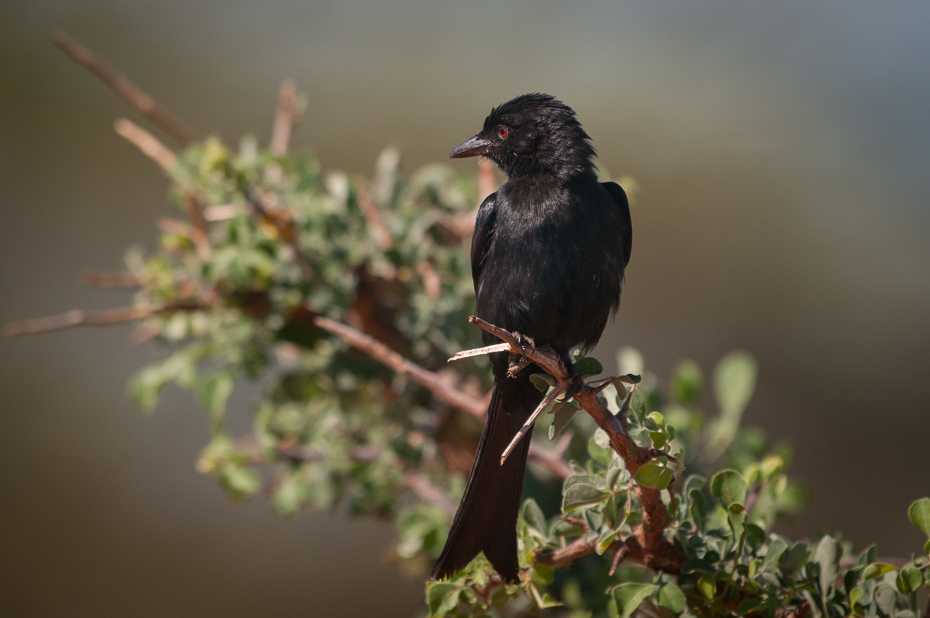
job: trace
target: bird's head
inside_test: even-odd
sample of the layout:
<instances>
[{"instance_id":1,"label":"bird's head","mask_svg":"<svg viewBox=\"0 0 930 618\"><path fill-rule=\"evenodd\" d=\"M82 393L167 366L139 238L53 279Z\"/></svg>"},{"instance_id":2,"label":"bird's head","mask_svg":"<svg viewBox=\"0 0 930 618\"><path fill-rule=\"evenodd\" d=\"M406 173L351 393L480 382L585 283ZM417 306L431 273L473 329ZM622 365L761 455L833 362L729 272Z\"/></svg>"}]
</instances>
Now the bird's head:
<instances>
[{"instance_id":1,"label":"bird's head","mask_svg":"<svg viewBox=\"0 0 930 618\"><path fill-rule=\"evenodd\" d=\"M483 155L495 162L508 177L542 174L550 175L564 181L579 173L592 173L595 151L572 109L550 95L534 93L519 96L493 109L485 120L483 128L479 133L458 145L450 154L450 158L460 158Z\"/></svg>"}]
</instances>

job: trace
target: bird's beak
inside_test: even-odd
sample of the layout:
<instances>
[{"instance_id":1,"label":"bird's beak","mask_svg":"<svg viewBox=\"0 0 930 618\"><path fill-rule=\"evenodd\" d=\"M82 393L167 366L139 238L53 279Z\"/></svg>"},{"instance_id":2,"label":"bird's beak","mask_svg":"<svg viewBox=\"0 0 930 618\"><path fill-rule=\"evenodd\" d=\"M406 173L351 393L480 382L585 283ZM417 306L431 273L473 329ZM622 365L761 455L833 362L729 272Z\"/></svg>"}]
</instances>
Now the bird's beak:
<instances>
[{"instance_id":1,"label":"bird's beak","mask_svg":"<svg viewBox=\"0 0 930 618\"><path fill-rule=\"evenodd\" d=\"M476 135L457 145L450 153L449 158L463 158L484 155L489 151L490 142Z\"/></svg>"}]
</instances>

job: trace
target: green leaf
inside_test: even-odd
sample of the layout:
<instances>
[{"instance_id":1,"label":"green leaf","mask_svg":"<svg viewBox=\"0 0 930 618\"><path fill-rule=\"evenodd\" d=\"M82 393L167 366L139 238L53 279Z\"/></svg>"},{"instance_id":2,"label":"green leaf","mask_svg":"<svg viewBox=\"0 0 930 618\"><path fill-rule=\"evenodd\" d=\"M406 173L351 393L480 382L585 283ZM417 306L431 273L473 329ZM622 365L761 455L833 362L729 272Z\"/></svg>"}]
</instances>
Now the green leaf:
<instances>
[{"instance_id":1,"label":"green leaf","mask_svg":"<svg viewBox=\"0 0 930 618\"><path fill-rule=\"evenodd\" d=\"M911 504L908 510L908 516L913 525L930 537L930 498L924 497Z\"/></svg>"},{"instance_id":2,"label":"green leaf","mask_svg":"<svg viewBox=\"0 0 930 618\"><path fill-rule=\"evenodd\" d=\"M172 378L166 374L161 365L156 365L143 368L130 380L127 390L130 398L139 409L144 412L152 412L156 407L162 391Z\"/></svg>"},{"instance_id":3,"label":"green leaf","mask_svg":"<svg viewBox=\"0 0 930 618\"><path fill-rule=\"evenodd\" d=\"M766 553L762 567L762 572L774 572L778 564L779 559L789 546L786 541L780 537L776 537L769 546Z\"/></svg>"},{"instance_id":4,"label":"green leaf","mask_svg":"<svg viewBox=\"0 0 930 618\"><path fill-rule=\"evenodd\" d=\"M849 600L851 609L855 612L855 606L859 599L863 596L863 592L861 588L855 587L850 591L849 596Z\"/></svg>"},{"instance_id":5,"label":"green leaf","mask_svg":"<svg viewBox=\"0 0 930 618\"><path fill-rule=\"evenodd\" d=\"M553 421L550 427L550 439L560 436L572 419L579 408L573 401L556 403L552 411L554 415Z\"/></svg>"},{"instance_id":6,"label":"green leaf","mask_svg":"<svg viewBox=\"0 0 930 618\"><path fill-rule=\"evenodd\" d=\"M213 416L221 414L225 409L228 400L233 390L235 382L233 376L224 372L215 372L200 379L197 383L196 393L203 407Z\"/></svg>"},{"instance_id":7,"label":"green leaf","mask_svg":"<svg viewBox=\"0 0 930 618\"><path fill-rule=\"evenodd\" d=\"M548 585L552 583L554 579L554 568L541 564L534 564L530 571L531 578L534 583L541 585Z\"/></svg>"},{"instance_id":8,"label":"green leaf","mask_svg":"<svg viewBox=\"0 0 930 618\"><path fill-rule=\"evenodd\" d=\"M703 386L703 375L698 365L692 361L686 360L679 364L674 371L669 387L670 392L673 398L679 403L686 406L695 404L699 397Z\"/></svg>"},{"instance_id":9,"label":"green leaf","mask_svg":"<svg viewBox=\"0 0 930 618\"><path fill-rule=\"evenodd\" d=\"M436 617L443 616L455 610L458 605L458 594L461 589L460 585L444 582L437 582L429 585L427 593L427 600L430 611L430 615Z\"/></svg>"},{"instance_id":10,"label":"green leaf","mask_svg":"<svg viewBox=\"0 0 930 618\"><path fill-rule=\"evenodd\" d=\"M689 494L690 502L689 513L692 519L699 530L703 531L706 519L706 505L704 495L700 489L695 488L690 490Z\"/></svg>"},{"instance_id":11,"label":"green leaf","mask_svg":"<svg viewBox=\"0 0 930 618\"><path fill-rule=\"evenodd\" d=\"M747 536L746 541L752 551L756 552L760 550L764 543L766 538L766 534L764 530L756 524L751 523L746 526Z\"/></svg>"},{"instance_id":12,"label":"green leaf","mask_svg":"<svg viewBox=\"0 0 930 618\"><path fill-rule=\"evenodd\" d=\"M875 562L866 566L862 573L862 580L863 582L878 578L892 571L897 570L897 567L889 564Z\"/></svg>"},{"instance_id":13,"label":"green leaf","mask_svg":"<svg viewBox=\"0 0 930 618\"><path fill-rule=\"evenodd\" d=\"M754 392L757 374L757 365L753 356L746 352L740 351L735 351L728 354L718 363L714 373L714 385L715 393L722 415L740 415Z\"/></svg>"},{"instance_id":14,"label":"green leaf","mask_svg":"<svg viewBox=\"0 0 930 618\"><path fill-rule=\"evenodd\" d=\"M814 561L820 565L820 578L822 589L824 592L824 600L826 600L826 591L832 586L838 575L838 563L840 555L840 548L837 540L826 534L820 541L814 554Z\"/></svg>"},{"instance_id":15,"label":"green leaf","mask_svg":"<svg viewBox=\"0 0 930 618\"><path fill-rule=\"evenodd\" d=\"M676 614L680 614L686 609L686 596L679 586L672 582L669 582L662 586L658 595L658 603L667 608Z\"/></svg>"},{"instance_id":16,"label":"green leaf","mask_svg":"<svg viewBox=\"0 0 930 618\"><path fill-rule=\"evenodd\" d=\"M901 592L906 594L917 590L924 582L924 578L921 570L914 567L906 567L898 573L896 580L896 585Z\"/></svg>"},{"instance_id":17,"label":"green leaf","mask_svg":"<svg viewBox=\"0 0 930 618\"><path fill-rule=\"evenodd\" d=\"M635 476L636 482L645 487L661 490L667 488L672 478L672 470L653 462L649 462L638 469Z\"/></svg>"},{"instance_id":18,"label":"green leaf","mask_svg":"<svg viewBox=\"0 0 930 618\"><path fill-rule=\"evenodd\" d=\"M736 436L743 412L755 388L757 369L755 359L746 352L734 351L723 358L716 367L714 377L715 393L721 415L710 424L705 451L710 459L716 459L727 449Z\"/></svg>"},{"instance_id":19,"label":"green leaf","mask_svg":"<svg viewBox=\"0 0 930 618\"><path fill-rule=\"evenodd\" d=\"M546 393L550 387L554 387L556 383L555 379L551 375L544 373L531 374L530 379L534 386L541 392Z\"/></svg>"},{"instance_id":20,"label":"green leaf","mask_svg":"<svg viewBox=\"0 0 930 618\"><path fill-rule=\"evenodd\" d=\"M714 576L710 573L703 573L697 582L697 586L702 595L709 600L713 600L716 595L716 582Z\"/></svg>"},{"instance_id":21,"label":"green leaf","mask_svg":"<svg viewBox=\"0 0 930 618\"><path fill-rule=\"evenodd\" d=\"M606 466L609 465L613 457L613 452L609 445L609 438L604 431L598 428L589 440L587 449L589 454L593 460ZM602 445L603 439L606 439L607 445Z\"/></svg>"},{"instance_id":22,"label":"green leaf","mask_svg":"<svg viewBox=\"0 0 930 618\"><path fill-rule=\"evenodd\" d=\"M780 565L786 574L792 574L799 570L808 560L810 552L808 545L802 542L796 542L780 562Z\"/></svg>"},{"instance_id":23,"label":"green leaf","mask_svg":"<svg viewBox=\"0 0 930 618\"><path fill-rule=\"evenodd\" d=\"M548 535L548 526L547 521L542 511L536 502L531 498L527 498L523 505L522 514L524 520L528 525L544 535Z\"/></svg>"},{"instance_id":24,"label":"green leaf","mask_svg":"<svg viewBox=\"0 0 930 618\"><path fill-rule=\"evenodd\" d=\"M593 504L599 503L607 494L591 484L579 483L571 486L566 489L563 496L562 507L562 511L567 513L572 510Z\"/></svg>"},{"instance_id":25,"label":"green leaf","mask_svg":"<svg viewBox=\"0 0 930 618\"><path fill-rule=\"evenodd\" d=\"M575 370L578 376L595 375L603 373L603 366L597 359L589 357L582 357L575 362Z\"/></svg>"},{"instance_id":26,"label":"green leaf","mask_svg":"<svg viewBox=\"0 0 930 618\"><path fill-rule=\"evenodd\" d=\"M711 482L711 492L724 507L728 507L732 504L742 504L745 500L747 492L747 486L740 473L734 470L723 470L715 475Z\"/></svg>"},{"instance_id":27,"label":"green leaf","mask_svg":"<svg viewBox=\"0 0 930 618\"><path fill-rule=\"evenodd\" d=\"M633 583L623 583L613 589L613 599L616 605L617 614L619 618L629 618L639 605L648 597L653 593L657 586L653 584Z\"/></svg>"},{"instance_id":28,"label":"green leaf","mask_svg":"<svg viewBox=\"0 0 930 618\"><path fill-rule=\"evenodd\" d=\"M234 497L239 498L255 493L260 489L261 483L257 473L252 469L239 466L229 466L222 471L221 480L228 490L233 493Z\"/></svg>"},{"instance_id":29,"label":"green leaf","mask_svg":"<svg viewBox=\"0 0 930 618\"><path fill-rule=\"evenodd\" d=\"M621 530L612 530L608 528L602 531L598 539L596 546L596 551L597 555L602 555L611 545Z\"/></svg>"}]
</instances>

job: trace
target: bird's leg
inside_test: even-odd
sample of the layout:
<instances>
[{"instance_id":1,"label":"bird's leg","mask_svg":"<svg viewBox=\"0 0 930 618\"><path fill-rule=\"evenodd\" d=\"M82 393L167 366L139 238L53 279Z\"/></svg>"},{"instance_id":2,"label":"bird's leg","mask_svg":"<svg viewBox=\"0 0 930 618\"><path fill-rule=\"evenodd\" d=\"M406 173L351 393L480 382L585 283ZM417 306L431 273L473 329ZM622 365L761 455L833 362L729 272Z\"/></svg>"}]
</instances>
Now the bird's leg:
<instances>
[{"instance_id":1,"label":"bird's leg","mask_svg":"<svg viewBox=\"0 0 930 618\"><path fill-rule=\"evenodd\" d=\"M512 334L517 343L521 347L522 355L516 360L511 360L508 370L508 377L514 377L527 366L530 362L527 356L527 347L534 349L536 348L535 341L531 338L515 331Z\"/></svg>"}]
</instances>

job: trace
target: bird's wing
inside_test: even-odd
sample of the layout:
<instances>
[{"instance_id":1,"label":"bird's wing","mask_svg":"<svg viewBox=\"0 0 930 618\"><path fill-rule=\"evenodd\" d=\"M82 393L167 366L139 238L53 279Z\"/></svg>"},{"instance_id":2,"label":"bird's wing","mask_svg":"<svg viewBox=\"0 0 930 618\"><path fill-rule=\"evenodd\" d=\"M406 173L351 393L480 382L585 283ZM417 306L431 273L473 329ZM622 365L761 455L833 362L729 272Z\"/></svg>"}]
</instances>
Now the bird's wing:
<instances>
[{"instance_id":1,"label":"bird's wing","mask_svg":"<svg viewBox=\"0 0 930 618\"><path fill-rule=\"evenodd\" d=\"M623 243L625 264L629 264L632 246L632 224L628 200L624 190L617 183L611 182L601 183L617 204L619 211L621 226L621 239Z\"/></svg>"},{"instance_id":2,"label":"bird's wing","mask_svg":"<svg viewBox=\"0 0 930 618\"><path fill-rule=\"evenodd\" d=\"M482 268L494 234L496 223L496 214L497 192L489 195L482 203L477 214L474 229L471 250L471 260L473 280L476 291L478 289Z\"/></svg>"}]
</instances>

